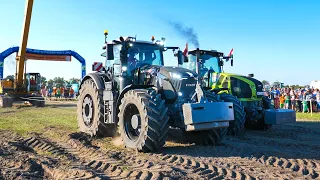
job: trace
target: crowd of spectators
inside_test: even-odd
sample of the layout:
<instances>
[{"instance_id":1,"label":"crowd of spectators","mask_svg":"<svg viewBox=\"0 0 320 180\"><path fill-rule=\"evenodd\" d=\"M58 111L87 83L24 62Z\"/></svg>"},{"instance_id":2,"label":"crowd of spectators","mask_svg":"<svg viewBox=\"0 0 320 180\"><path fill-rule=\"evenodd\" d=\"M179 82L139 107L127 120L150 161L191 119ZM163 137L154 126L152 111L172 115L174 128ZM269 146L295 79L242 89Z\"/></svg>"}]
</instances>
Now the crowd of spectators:
<instances>
[{"instance_id":1,"label":"crowd of spectators","mask_svg":"<svg viewBox=\"0 0 320 180\"><path fill-rule=\"evenodd\" d=\"M41 94L43 97L52 98L60 99L62 98L67 99L71 99L75 98L75 93L72 87L62 87L64 86L58 87L49 87L43 86L41 89Z\"/></svg>"},{"instance_id":2,"label":"crowd of spectators","mask_svg":"<svg viewBox=\"0 0 320 180\"><path fill-rule=\"evenodd\" d=\"M300 112L305 112L318 111L320 108L320 93L319 89L305 88L296 88L298 89L290 88L278 88L272 87L268 94L269 98L273 101L275 108L280 109L278 108L285 109L291 109Z\"/></svg>"}]
</instances>

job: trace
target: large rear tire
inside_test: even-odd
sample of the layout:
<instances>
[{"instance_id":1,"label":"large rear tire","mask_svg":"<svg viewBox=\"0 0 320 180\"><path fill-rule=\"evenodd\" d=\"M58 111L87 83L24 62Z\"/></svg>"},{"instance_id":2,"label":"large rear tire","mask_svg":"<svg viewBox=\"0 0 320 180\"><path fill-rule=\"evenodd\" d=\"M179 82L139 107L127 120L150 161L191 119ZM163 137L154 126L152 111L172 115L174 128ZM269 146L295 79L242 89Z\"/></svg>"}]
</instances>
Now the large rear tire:
<instances>
[{"instance_id":1,"label":"large rear tire","mask_svg":"<svg viewBox=\"0 0 320 180\"><path fill-rule=\"evenodd\" d=\"M169 126L168 122L169 118L167 113L168 109L165 104L165 101L161 99L161 95L156 93L156 91L152 89L137 89L135 90L130 90L125 94L121 101L121 105L119 107L119 131L124 144L128 148L135 149L139 151L146 152L150 152L155 151L164 146L166 139L167 139Z\"/></svg>"},{"instance_id":2,"label":"large rear tire","mask_svg":"<svg viewBox=\"0 0 320 180\"><path fill-rule=\"evenodd\" d=\"M104 110L103 95L103 91L97 89L95 82L91 79L85 80L81 86L79 98L77 108L77 112L78 116L77 118L80 131L90 135L91 136L102 136L100 137L109 136L114 136L116 133L116 124L104 124Z\"/></svg>"},{"instance_id":3,"label":"large rear tire","mask_svg":"<svg viewBox=\"0 0 320 180\"><path fill-rule=\"evenodd\" d=\"M198 145L211 145L215 146L221 144L223 140L226 136L228 131L228 128L215 128L217 129L213 129L202 131L189 131L191 132L184 131L184 134L188 141L192 143L194 143ZM205 91L206 98L207 98L209 102L216 102L218 101L216 97L217 96L212 93L213 92Z\"/></svg>"},{"instance_id":4,"label":"large rear tire","mask_svg":"<svg viewBox=\"0 0 320 180\"><path fill-rule=\"evenodd\" d=\"M238 100L237 97L234 96L230 94L224 93L221 94L218 95L220 95L220 99L224 101L225 102L231 102L233 103L234 113L234 117L235 119L229 123L228 132L228 133L226 134L235 136L239 134L239 132L243 131L244 130L244 126L246 119L246 114L244 110L244 106L242 105L241 101Z\"/></svg>"}]
</instances>

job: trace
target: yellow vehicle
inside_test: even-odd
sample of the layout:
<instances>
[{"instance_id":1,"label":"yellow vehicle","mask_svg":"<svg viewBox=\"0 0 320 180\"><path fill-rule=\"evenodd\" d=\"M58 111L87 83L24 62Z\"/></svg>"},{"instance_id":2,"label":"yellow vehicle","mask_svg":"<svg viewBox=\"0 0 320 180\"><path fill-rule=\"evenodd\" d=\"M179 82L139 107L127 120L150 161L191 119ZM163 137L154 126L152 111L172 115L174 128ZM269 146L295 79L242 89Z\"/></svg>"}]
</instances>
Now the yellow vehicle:
<instances>
[{"instance_id":1,"label":"yellow vehicle","mask_svg":"<svg viewBox=\"0 0 320 180\"><path fill-rule=\"evenodd\" d=\"M0 94L4 94L8 92L8 91L12 91L14 87L14 81L11 79L4 79L0 81Z\"/></svg>"},{"instance_id":2,"label":"yellow vehicle","mask_svg":"<svg viewBox=\"0 0 320 180\"><path fill-rule=\"evenodd\" d=\"M19 91L14 87L15 85L15 80L9 79L5 79L0 81L0 107L9 107L11 106L13 101L17 100L24 101L28 101L33 105L40 107L44 106L44 98L40 96L41 84L41 77L39 73L26 73L24 76L23 82L23 86Z\"/></svg>"},{"instance_id":3,"label":"yellow vehicle","mask_svg":"<svg viewBox=\"0 0 320 180\"><path fill-rule=\"evenodd\" d=\"M40 87L40 73L30 73L24 74L25 64L26 56L25 58L29 31L30 24L33 4L33 0L26 0L26 8L24 22L23 26L21 43L18 54L16 60L16 75L14 80L10 82L5 81L1 81L0 88L0 107L8 107L12 106L12 102L15 100L22 100L29 101L33 105L42 107L44 104L44 98L39 95Z\"/></svg>"}]
</instances>

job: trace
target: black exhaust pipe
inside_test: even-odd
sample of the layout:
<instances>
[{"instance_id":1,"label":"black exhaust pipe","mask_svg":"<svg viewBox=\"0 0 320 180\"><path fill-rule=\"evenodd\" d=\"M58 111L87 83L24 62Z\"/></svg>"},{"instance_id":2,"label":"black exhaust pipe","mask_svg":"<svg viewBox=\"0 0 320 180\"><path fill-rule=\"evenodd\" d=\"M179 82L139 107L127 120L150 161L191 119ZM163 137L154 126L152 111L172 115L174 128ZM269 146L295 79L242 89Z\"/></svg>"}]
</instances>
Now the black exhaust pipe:
<instances>
[{"instance_id":1,"label":"black exhaust pipe","mask_svg":"<svg viewBox=\"0 0 320 180\"><path fill-rule=\"evenodd\" d=\"M248 78L249 77L253 78L254 76L254 74L248 74Z\"/></svg>"}]
</instances>

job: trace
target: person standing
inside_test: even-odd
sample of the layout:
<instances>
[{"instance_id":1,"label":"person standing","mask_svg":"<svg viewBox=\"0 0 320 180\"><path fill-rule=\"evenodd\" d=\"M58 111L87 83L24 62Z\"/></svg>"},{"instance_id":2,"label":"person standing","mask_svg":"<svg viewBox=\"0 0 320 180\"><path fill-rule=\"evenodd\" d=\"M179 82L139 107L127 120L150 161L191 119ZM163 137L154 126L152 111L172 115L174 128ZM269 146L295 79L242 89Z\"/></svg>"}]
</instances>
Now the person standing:
<instances>
[{"instance_id":1,"label":"person standing","mask_svg":"<svg viewBox=\"0 0 320 180\"><path fill-rule=\"evenodd\" d=\"M283 109L284 107L285 102L285 98L284 94L281 94L279 100L280 104L280 108Z\"/></svg>"},{"instance_id":2,"label":"person standing","mask_svg":"<svg viewBox=\"0 0 320 180\"><path fill-rule=\"evenodd\" d=\"M60 88L61 97L65 96L64 95L64 87L62 85Z\"/></svg>"},{"instance_id":3,"label":"person standing","mask_svg":"<svg viewBox=\"0 0 320 180\"><path fill-rule=\"evenodd\" d=\"M288 92L285 96L285 109L289 109L290 107L290 96Z\"/></svg>"},{"instance_id":4,"label":"person standing","mask_svg":"<svg viewBox=\"0 0 320 180\"><path fill-rule=\"evenodd\" d=\"M56 97L60 99L61 95L61 88L57 88L57 96Z\"/></svg>"},{"instance_id":5,"label":"person standing","mask_svg":"<svg viewBox=\"0 0 320 180\"><path fill-rule=\"evenodd\" d=\"M47 97L48 96L50 99L52 96L52 87L49 87L47 91L48 93Z\"/></svg>"},{"instance_id":6,"label":"person standing","mask_svg":"<svg viewBox=\"0 0 320 180\"><path fill-rule=\"evenodd\" d=\"M280 93L281 95L279 88L275 88L272 93L274 97L273 100L274 98L274 105L275 109L279 109L280 107L280 101L279 103Z\"/></svg>"},{"instance_id":7,"label":"person standing","mask_svg":"<svg viewBox=\"0 0 320 180\"><path fill-rule=\"evenodd\" d=\"M293 89L291 89L290 94L291 100L290 98L291 105L291 109L295 111L296 111L296 95Z\"/></svg>"},{"instance_id":8,"label":"person standing","mask_svg":"<svg viewBox=\"0 0 320 180\"><path fill-rule=\"evenodd\" d=\"M41 93L44 98L46 95L46 90L47 92L46 88L47 89L44 85L41 90Z\"/></svg>"},{"instance_id":9,"label":"person standing","mask_svg":"<svg viewBox=\"0 0 320 180\"><path fill-rule=\"evenodd\" d=\"M303 96L302 91L300 88L297 95L297 106L298 104L297 108L298 106L298 111L301 112L303 111L302 103L303 101Z\"/></svg>"},{"instance_id":10,"label":"person standing","mask_svg":"<svg viewBox=\"0 0 320 180\"><path fill-rule=\"evenodd\" d=\"M64 97L66 101L68 97L69 99L69 90L70 89L66 88L64 90Z\"/></svg>"},{"instance_id":11,"label":"person standing","mask_svg":"<svg viewBox=\"0 0 320 180\"><path fill-rule=\"evenodd\" d=\"M317 107L317 111L319 111L320 107L320 93L319 89L316 89L316 97Z\"/></svg>"},{"instance_id":12,"label":"person standing","mask_svg":"<svg viewBox=\"0 0 320 180\"><path fill-rule=\"evenodd\" d=\"M72 98L74 97L74 91L72 87L71 85L69 93L69 97Z\"/></svg>"},{"instance_id":13,"label":"person standing","mask_svg":"<svg viewBox=\"0 0 320 180\"><path fill-rule=\"evenodd\" d=\"M53 97L57 98L57 88L55 87L53 87Z\"/></svg>"}]
</instances>

